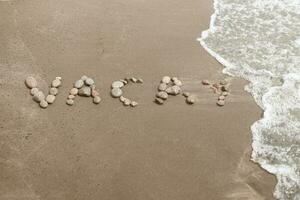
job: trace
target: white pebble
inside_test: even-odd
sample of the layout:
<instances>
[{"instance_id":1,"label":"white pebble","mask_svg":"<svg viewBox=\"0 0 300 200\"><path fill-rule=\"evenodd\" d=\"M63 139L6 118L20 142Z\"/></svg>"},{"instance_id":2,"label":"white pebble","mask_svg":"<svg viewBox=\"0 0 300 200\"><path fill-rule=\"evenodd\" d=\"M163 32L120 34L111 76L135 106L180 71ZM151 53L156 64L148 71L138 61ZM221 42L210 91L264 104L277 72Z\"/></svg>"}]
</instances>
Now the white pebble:
<instances>
[{"instance_id":1,"label":"white pebble","mask_svg":"<svg viewBox=\"0 0 300 200\"><path fill-rule=\"evenodd\" d=\"M123 102L127 99L123 96L119 96L121 97L119 98L121 102Z\"/></svg>"},{"instance_id":2,"label":"white pebble","mask_svg":"<svg viewBox=\"0 0 300 200\"><path fill-rule=\"evenodd\" d=\"M82 88L84 84L84 81L80 79L81 80L77 80L74 84L74 87L78 89Z\"/></svg>"},{"instance_id":3,"label":"white pebble","mask_svg":"<svg viewBox=\"0 0 300 200\"><path fill-rule=\"evenodd\" d=\"M185 97L187 97L191 95L189 92L184 92L183 95Z\"/></svg>"},{"instance_id":4,"label":"white pebble","mask_svg":"<svg viewBox=\"0 0 300 200\"><path fill-rule=\"evenodd\" d=\"M139 104L137 102L133 101L132 101L130 105L133 107L135 107Z\"/></svg>"},{"instance_id":5,"label":"white pebble","mask_svg":"<svg viewBox=\"0 0 300 200\"><path fill-rule=\"evenodd\" d=\"M115 81L113 82L111 87L114 88L122 88L124 86L124 82L120 81Z\"/></svg>"},{"instance_id":6,"label":"white pebble","mask_svg":"<svg viewBox=\"0 0 300 200\"><path fill-rule=\"evenodd\" d=\"M181 81L177 79L177 80L174 81L174 84L178 86L182 86L183 85Z\"/></svg>"},{"instance_id":7,"label":"white pebble","mask_svg":"<svg viewBox=\"0 0 300 200\"><path fill-rule=\"evenodd\" d=\"M195 96L193 95L191 95L187 97L186 102L189 104L194 104L196 100Z\"/></svg>"},{"instance_id":8,"label":"white pebble","mask_svg":"<svg viewBox=\"0 0 300 200\"><path fill-rule=\"evenodd\" d=\"M156 103L162 105L164 102L165 101L159 98L156 98L155 101Z\"/></svg>"},{"instance_id":9,"label":"white pebble","mask_svg":"<svg viewBox=\"0 0 300 200\"><path fill-rule=\"evenodd\" d=\"M225 100L225 96L222 95L218 97L218 100Z\"/></svg>"},{"instance_id":10,"label":"white pebble","mask_svg":"<svg viewBox=\"0 0 300 200\"><path fill-rule=\"evenodd\" d=\"M58 89L54 87L52 87L51 89L50 87L49 94L53 95L57 95L58 93Z\"/></svg>"},{"instance_id":11,"label":"white pebble","mask_svg":"<svg viewBox=\"0 0 300 200\"><path fill-rule=\"evenodd\" d=\"M85 80L85 84L89 86L93 85L94 84L94 80L92 78L88 78Z\"/></svg>"},{"instance_id":12,"label":"white pebble","mask_svg":"<svg viewBox=\"0 0 300 200\"><path fill-rule=\"evenodd\" d=\"M167 93L173 95L177 95L181 92L181 88L179 86L175 85L174 86L167 88L166 91Z\"/></svg>"},{"instance_id":13,"label":"white pebble","mask_svg":"<svg viewBox=\"0 0 300 200\"><path fill-rule=\"evenodd\" d=\"M38 87L37 86L37 82L35 78L30 76L31 77L27 77L25 81L26 86L31 89L34 88Z\"/></svg>"},{"instance_id":14,"label":"white pebble","mask_svg":"<svg viewBox=\"0 0 300 200\"><path fill-rule=\"evenodd\" d=\"M32 88L30 91L31 95L33 95L33 96L39 91L38 88Z\"/></svg>"},{"instance_id":15,"label":"white pebble","mask_svg":"<svg viewBox=\"0 0 300 200\"><path fill-rule=\"evenodd\" d=\"M35 101L39 103L40 102L44 100L45 100L45 96L43 92L42 91L38 91L38 92L34 94L33 99Z\"/></svg>"},{"instance_id":16,"label":"white pebble","mask_svg":"<svg viewBox=\"0 0 300 200\"><path fill-rule=\"evenodd\" d=\"M218 100L217 103L218 106L224 106L225 105L225 101L223 100Z\"/></svg>"},{"instance_id":17,"label":"white pebble","mask_svg":"<svg viewBox=\"0 0 300 200\"><path fill-rule=\"evenodd\" d=\"M91 96L91 88L86 86L82 88L78 91L78 95L81 96L87 97Z\"/></svg>"},{"instance_id":18,"label":"white pebble","mask_svg":"<svg viewBox=\"0 0 300 200\"><path fill-rule=\"evenodd\" d=\"M47 108L48 106L48 105L47 101L43 100L42 100L39 105L40 105L41 108Z\"/></svg>"},{"instance_id":19,"label":"white pebble","mask_svg":"<svg viewBox=\"0 0 300 200\"><path fill-rule=\"evenodd\" d=\"M161 91L165 91L167 88L168 87L166 83L161 83L160 85L159 83L158 90Z\"/></svg>"},{"instance_id":20,"label":"white pebble","mask_svg":"<svg viewBox=\"0 0 300 200\"><path fill-rule=\"evenodd\" d=\"M125 99L123 103L123 105L128 106L131 104L131 100L127 99Z\"/></svg>"},{"instance_id":21,"label":"white pebble","mask_svg":"<svg viewBox=\"0 0 300 200\"><path fill-rule=\"evenodd\" d=\"M62 77L55 77L55 79L57 79L61 81L62 79Z\"/></svg>"},{"instance_id":22,"label":"white pebble","mask_svg":"<svg viewBox=\"0 0 300 200\"><path fill-rule=\"evenodd\" d=\"M53 80L51 85L53 85L51 86L56 88L61 86L61 80L57 79L56 79L54 80Z\"/></svg>"},{"instance_id":23,"label":"white pebble","mask_svg":"<svg viewBox=\"0 0 300 200\"><path fill-rule=\"evenodd\" d=\"M210 81L205 79L206 80L202 80L202 84L205 85L211 85Z\"/></svg>"},{"instance_id":24,"label":"white pebble","mask_svg":"<svg viewBox=\"0 0 300 200\"><path fill-rule=\"evenodd\" d=\"M68 94L68 99L75 99L75 96L71 94L69 96Z\"/></svg>"},{"instance_id":25,"label":"white pebble","mask_svg":"<svg viewBox=\"0 0 300 200\"><path fill-rule=\"evenodd\" d=\"M120 97L123 93L121 89L119 88L113 88L111 91L111 95L115 98Z\"/></svg>"},{"instance_id":26,"label":"white pebble","mask_svg":"<svg viewBox=\"0 0 300 200\"><path fill-rule=\"evenodd\" d=\"M170 79L174 82L179 79L177 77L173 77Z\"/></svg>"},{"instance_id":27,"label":"white pebble","mask_svg":"<svg viewBox=\"0 0 300 200\"><path fill-rule=\"evenodd\" d=\"M99 96L95 96L93 99L93 101L95 104L99 104L101 102L101 98Z\"/></svg>"},{"instance_id":28,"label":"white pebble","mask_svg":"<svg viewBox=\"0 0 300 200\"><path fill-rule=\"evenodd\" d=\"M66 104L72 106L74 104L74 100L70 99L69 98L66 102Z\"/></svg>"},{"instance_id":29,"label":"white pebble","mask_svg":"<svg viewBox=\"0 0 300 200\"><path fill-rule=\"evenodd\" d=\"M166 84L170 83L171 79L169 76L164 76L161 81L162 83L166 83Z\"/></svg>"},{"instance_id":30,"label":"white pebble","mask_svg":"<svg viewBox=\"0 0 300 200\"><path fill-rule=\"evenodd\" d=\"M84 74L81 78L81 80L85 81L88 77L85 75Z\"/></svg>"},{"instance_id":31,"label":"white pebble","mask_svg":"<svg viewBox=\"0 0 300 200\"><path fill-rule=\"evenodd\" d=\"M51 104L54 103L56 97L53 95L48 95L46 98L47 103Z\"/></svg>"},{"instance_id":32,"label":"white pebble","mask_svg":"<svg viewBox=\"0 0 300 200\"><path fill-rule=\"evenodd\" d=\"M162 99L165 100L168 98L168 94L166 92L162 91L158 92L156 95L157 97Z\"/></svg>"},{"instance_id":33,"label":"white pebble","mask_svg":"<svg viewBox=\"0 0 300 200\"><path fill-rule=\"evenodd\" d=\"M229 93L225 91L223 92L222 93L223 96L228 96L229 94Z\"/></svg>"},{"instance_id":34,"label":"white pebble","mask_svg":"<svg viewBox=\"0 0 300 200\"><path fill-rule=\"evenodd\" d=\"M130 80L134 83L135 83L139 80L136 78L132 77Z\"/></svg>"},{"instance_id":35,"label":"white pebble","mask_svg":"<svg viewBox=\"0 0 300 200\"><path fill-rule=\"evenodd\" d=\"M72 88L69 93L72 95L75 95L73 96L77 95L79 90L76 88Z\"/></svg>"},{"instance_id":36,"label":"white pebble","mask_svg":"<svg viewBox=\"0 0 300 200\"><path fill-rule=\"evenodd\" d=\"M142 78L138 78L137 81L137 83L143 83L144 82Z\"/></svg>"}]
</instances>

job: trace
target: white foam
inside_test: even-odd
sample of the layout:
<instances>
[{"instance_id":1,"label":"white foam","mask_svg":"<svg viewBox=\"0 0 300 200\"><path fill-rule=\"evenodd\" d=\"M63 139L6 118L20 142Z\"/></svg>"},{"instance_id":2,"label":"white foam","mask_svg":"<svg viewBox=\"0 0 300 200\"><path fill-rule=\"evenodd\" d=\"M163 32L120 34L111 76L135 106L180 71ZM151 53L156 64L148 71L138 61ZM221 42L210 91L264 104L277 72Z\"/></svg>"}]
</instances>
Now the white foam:
<instances>
[{"instance_id":1,"label":"white foam","mask_svg":"<svg viewBox=\"0 0 300 200\"><path fill-rule=\"evenodd\" d=\"M300 29L300 0L214 0L214 7L215 13L211 16L211 20L209 29L202 32L201 38L198 39L205 50L209 53L225 66L223 72L232 76L241 77L251 82L244 88L252 94L255 100L264 111L264 117L253 124L251 128L253 136L252 148L253 146L252 160L258 163L266 170L276 175L278 182L274 194L277 199L291 199L296 200L300 199L300 52L299 47L300 41L299 37Z\"/></svg>"}]
</instances>

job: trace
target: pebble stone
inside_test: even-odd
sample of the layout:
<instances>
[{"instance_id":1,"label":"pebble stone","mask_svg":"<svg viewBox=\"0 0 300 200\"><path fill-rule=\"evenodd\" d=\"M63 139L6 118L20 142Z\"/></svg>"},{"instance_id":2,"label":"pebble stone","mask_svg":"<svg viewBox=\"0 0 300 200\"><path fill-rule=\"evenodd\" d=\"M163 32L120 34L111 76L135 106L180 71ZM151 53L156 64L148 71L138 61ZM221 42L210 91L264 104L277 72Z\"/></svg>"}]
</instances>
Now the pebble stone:
<instances>
[{"instance_id":1,"label":"pebble stone","mask_svg":"<svg viewBox=\"0 0 300 200\"><path fill-rule=\"evenodd\" d=\"M168 76L164 76L161 81L162 83L169 84L171 80L172 79Z\"/></svg>"},{"instance_id":2,"label":"pebble stone","mask_svg":"<svg viewBox=\"0 0 300 200\"><path fill-rule=\"evenodd\" d=\"M33 95L33 96L39 91L38 88L32 88L30 91L31 95Z\"/></svg>"},{"instance_id":3,"label":"pebble stone","mask_svg":"<svg viewBox=\"0 0 300 200\"><path fill-rule=\"evenodd\" d=\"M202 84L205 85L210 85L211 84L209 80L202 80Z\"/></svg>"},{"instance_id":4,"label":"pebble stone","mask_svg":"<svg viewBox=\"0 0 300 200\"><path fill-rule=\"evenodd\" d=\"M179 86L175 85L174 86L167 88L166 91L167 93L173 95L177 95L181 92L181 88Z\"/></svg>"},{"instance_id":5,"label":"pebble stone","mask_svg":"<svg viewBox=\"0 0 300 200\"><path fill-rule=\"evenodd\" d=\"M164 102L165 101L159 98L155 98L155 102L158 104L162 105Z\"/></svg>"},{"instance_id":6,"label":"pebble stone","mask_svg":"<svg viewBox=\"0 0 300 200\"><path fill-rule=\"evenodd\" d=\"M196 100L196 97L193 95L191 95L187 97L186 102L189 104L194 104Z\"/></svg>"},{"instance_id":7,"label":"pebble stone","mask_svg":"<svg viewBox=\"0 0 300 200\"><path fill-rule=\"evenodd\" d=\"M76 88L72 88L69 93L72 95L75 95L73 96L77 95L79 90Z\"/></svg>"},{"instance_id":8,"label":"pebble stone","mask_svg":"<svg viewBox=\"0 0 300 200\"><path fill-rule=\"evenodd\" d=\"M38 92L34 94L33 99L35 101L39 103L44 100L45 100L45 96L42 91L38 91Z\"/></svg>"},{"instance_id":9,"label":"pebble stone","mask_svg":"<svg viewBox=\"0 0 300 200\"><path fill-rule=\"evenodd\" d=\"M123 103L125 106L129 106L131 104L131 100L127 99L125 99Z\"/></svg>"},{"instance_id":10,"label":"pebble stone","mask_svg":"<svg viewBox=\"0 0 300 200\"><path fill-rule=\"evenodd\" d=\"M165 91L167 88L168 87L166 83L161 83L160 85L159 83L158 90L161 91Z\"/></svg>"},{"instance_id":11,"label":"pebble stone","mask_svg":"<svg viewBox=\"0 0 300 200\"><path fill-rule=\"evenodd\" d=\"M92 89L91 95L92 97L96 97L100 95L98 91L96 89Z\"/></svg>"},{"instance_id":12,"label":"pebble stone","mask_svg":"<svg viewBox=\"0 0 300 200\"><path fill-rule=\"evenodd\" d=\"M53 80L51 85L53 85L51 86L56 88L61 86L61 80L59 79L54 79L56 80Z\"/></svg>"},{"instance_id":13,"label":"pebble stone","mask_svg":"<svg viewBox=\"0 0 300 200\"><path fill-rule=\"evenodd\" d=\"M68 96L68 99L75 99L75 96L71 94Z\"/></svg>"},{"instance_id":14,"label":"pebble stone","mask_svg":"<svg viewBox=\"0 0 300 200\"><path fill-rule=\"evenodd\" d=\"M130 79L133 83L135 83L139 80L137 78L133 77Z\"/></svg>"},{"instance_id":15,"label":"pebble stone","mask_svg":"<svg viewBox=\"0 0 300 200\"><path fill-rule=\"evenodd\" d=\"M85 81L88 77L85 75L84 74L81 78L81 80Z\"/></svg>"},{"instance_id":16,"label":"pebble stone","mask_svg":"<svg viewBox=\"0 0 300 200\"><path fill-rule=\"evenodd\" d=\"M43 100L42 100L39 105L40 105L41 108L47 108L48 106L48 105L47 101Z\"/></svg>"},{"instance_id":17,"label":"pebble stone","mask_svg":"<svg viewBox=\"0 0 300 200\"><path fill-rule=\"evenodd\" d=\"M35 78L30 76L26 78L25 81L26 86L31 89L34 88L38 87L37 86L37 82Z\"/></svg>"},{"instance_id":18,"label":"pebble stone","mask_svg":"<svg viewBox=\"0 0 300 200\"><path fill-rule=\"evenodd\" d=\"M93 85L95 83L93 79L92 78L88 78L85 80L85 84L89 86Z\"/></svg>"},{"instance_id":19,"label":"pebble stone","mask_svg":"<svg viewBox=\"0 0 300 200\"><path fill-rule=\"evenodd\" d=\"M83 87L84 83L84 81L80 79L81 80L77 80L74 85L75 88L79 89Z\"/></svg>"},{"instance_id":20,"label":"pebble stone","mask_svg":"<svg viewBox=\"0 0 300 200\"><path fill-rule=\"evenodd\" d=\"M223 96L228 96L229 94L229 93L225 91L223 92L222 93Z\"/></svg>"},{"instance_id":21,"label":"pebble stone","mask_svg":"<svg viewBox=\"0 0 300 200\"><path fill-rule=\"evenodd\" d=\"M179 79L177 77L173 77L170 79L174 82Z\"/></svg>"},{"instance_id":22,"label":"pebble stone","mask_svg":"<svg viewBox=\"0 0 300 200\"><path fill-rule=\"evenodd\" d=\"M137 81L137 83L143 83L144 82L142 78L138 78Z\"/></svg>"},{"instance_id":23,"label":"pebble stone","mask_svg":"<svg viewBox=\"0 0 300 200\"><path fill-rule=\"evenodd\" d=\"M225 101L223 100L218 100L217 103L218 106L224 106L225 105Z\"/></svg>"},{"instance_id":24,"label":"pebble stone","mask_svg":"<svg viewBox=\"0 0 300 200\"><path fill-rule=\"evenodd\" d=\"M120 98L119 98L121 102L124 102L126 98L124 96L120 96Z\"/></svg>"},{"instance_id":25,"label":"pebble stone","mask_svg":"<svg viewBox=\"0 0 300 200\"><path fill-rule=\"evenodd\" d=\"M86 86L84 87L83 87L78 91L78 95L82 96L87 97L91 96L91 88Z\"/></svg>"},{"instance_id":26,"label":"pebble stone","mask_svg":"<svg viewBox=\"0 0 300 200\"><path fill-rule=\"evenodd\" d=\"M51 104L54 103L56 97L55 96L50 94L50 96L49 94L46 98L47 103Z\"/></svg>"},{"instance_id":27,"label":"pebble stone","mask_svg":"<svg viewBox=\"0 0 300 200\"><path fill-rule=\"evenodd\" d=\"M93 101L95 104L99 104L101 102L101 98L99 96L95 96L93 99Z\"/></svg>"},{"instance_id":28,"label":"pebble stone","mask_svg":"<svg viewBox=\"0 0 300 200\"><path fill-rule=\"evenodd\" d=\"M218 100L225 100L225 96L222 95L218 97Z\"/></svg>"},{"instance_id":29,"label":"pebble stone","mask_svg":"<svg viewBox=\"0 0 300 200\"><path fill-rule=\"evenodd\" d=\"M222 85L226 85L227 83L227 81L225 80L221 80L219 83Z\"/></svg>"},{"instance_id":30,"label":"pebble stone","mask_svg":"<svg viewBox=\"0 0 300 200\"><path fill-rule=\"evenodd\" d=\"M183 96L186 97L190 96L190 93L189 92L185 92L184 91Z\"/></svg>"},{"instance_id":31,"label":"pebble stone","mask_svg":"<svg viewBox=\"0 0 300 200\"><path fill-rule=\"evenodd\" d=\"M121 89L119 88L113 88L111 91L111 95L115 98L120 97L123 93Z\"/></svg>"},{"instance_id":32,"label":"pebble stone","mask_svg":"<svg viewBox=\"0 0 300 200\"><path fill-rule=\"evenodd\" d=\"M177 79L177 80L174 81L174 84L178 86L182 86L183 85L181 81Z\"/></svg>"},{"instance_id":33,"label":"pebble stone","mask_svg":"<svg viewBox=\"0 0 300 200\"><path fill-rule=\"evenodd\" d=\"M123 85L127 85L128 83L128 81L124 79L119 80L125 84Z\"/></svg>"},{"instance_id":34,"label":"pebble stone","mask_svg":"<svg viewBox=\"0 0 300 200\"><path fill-rule=\"evenodd\" d=\"M66 104L72 106L74 104L74 100L72 99L67 99Z\"/></svg>"},{"instance_id":35,"label":"pebble stone","mask_svg":"<svg viewBox=\"0 0 300 200\"><path fill-rule=\"evenodd\" d=\"M166 92L162 91L161 91L157 93L156 96L157 97L162 99L165 100L168 98L168 94Z\"/></svg>"},{"instance_id":36,"label":"pebble stone","mask_svg":"<svg viewBox=\"0 0 300 200\"><path fill-rule=\"evenodd\" d=\"M133 107L135 107L139 104L135 101L132 101L130 105Z\"/></svg>"},{"instance_id":37,"label":"pebble stone","mask_svg":"<svg viewBox=\"0 0 300 200\"><path fill-rule=\"evenodd\" d=\"M112 88L122 88L124 86L124 82L120 81L114 81L112 84Z\"/></svg>"},{"instance_id":38,"label":"pebble stone","mask_svg":"<svg viewBox=\"0 0 300 200\"><path fill-rule=\"evenodd\" d=\"M53 95L57 95L58 93L58 89L54 87L53 87L49 89L49 94Z\"/></svg>"}]
</instances>

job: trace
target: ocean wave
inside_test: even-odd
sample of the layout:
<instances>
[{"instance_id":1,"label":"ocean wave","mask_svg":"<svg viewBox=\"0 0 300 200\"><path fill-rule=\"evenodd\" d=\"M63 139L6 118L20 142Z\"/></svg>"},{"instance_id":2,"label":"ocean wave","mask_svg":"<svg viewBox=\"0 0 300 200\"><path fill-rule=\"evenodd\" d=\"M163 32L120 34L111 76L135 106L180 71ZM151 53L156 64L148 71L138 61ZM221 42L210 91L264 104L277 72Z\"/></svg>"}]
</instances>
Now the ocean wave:
<instances>
[{"instance_id":1,"label":"ocean wave","mask_svg":"<svg viewBox=\"0 0 300 200\"><path fill-rule=\"evenodd\" d=\"M287 200L300 200L300 0L215 0L214 5L215 13L211 16L211 20L209 29L202 32L202 36L198 39L203 47L214 57L225 66L223 72L232 76L241 77L251 82L245 88L254 98L256 102L264 111L263 118L253 124L251 128L253 137L253 143L252 160L258 163L265 169L276 176L278 181L274 194L275 198Z\"/></svg>"}]
</instances>

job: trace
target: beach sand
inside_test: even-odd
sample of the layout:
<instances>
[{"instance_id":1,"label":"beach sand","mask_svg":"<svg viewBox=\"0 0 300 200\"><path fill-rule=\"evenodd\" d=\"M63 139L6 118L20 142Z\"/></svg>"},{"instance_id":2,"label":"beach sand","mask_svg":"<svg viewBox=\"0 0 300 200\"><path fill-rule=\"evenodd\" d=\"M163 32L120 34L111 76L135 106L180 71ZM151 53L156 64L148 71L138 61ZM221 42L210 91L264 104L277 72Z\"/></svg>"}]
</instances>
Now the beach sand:
<instances>
[{"instance_id":1,"label":"beach sand","mask_svg":"<svg viewBox=\"0 0 300 200\"><path fill-rule=\"evenodd\" d=\"M0 60L1 116L0 139L1 143L0 200L82 200L86 199L117 200L144 200L151 199L171 200L270 199L275 185L275 178L250 161L251 147L250 125L261 117L261 111L250 95L243 90L246 81L231 79L231 93L225 106L220 108L215 105L217 96L201 85L201 79L219 80L225 77L221 72L223 67L207 54L196 40L202 31L208 28L212 7L212 1L204 0L150 0L113 1L105 0L50 0L27 0L23 1L0 1ZM187 105L182 96L172 97L162 106L156 105L153 101L159 81L163 75L178 76L184 83L183 89L197 95L199 101L194 105ZM56 102L45 110L40 109L32 100L24 84L24 80L30 74L38 79L41 87L47 93L47 86L55 76L61 76L63 80ZM74 107L69 107L65 103L68 92L74 81L85 74L94 78L101 94L102 102L98 105L92 104L90 98L76 98ZM109 96L111 81L130 76L142 77L145 84L128 86L124 89L125 95L138 101L140 106L133 108L123 107L119 101Z\"/></svg>"}]
</instances>

